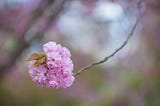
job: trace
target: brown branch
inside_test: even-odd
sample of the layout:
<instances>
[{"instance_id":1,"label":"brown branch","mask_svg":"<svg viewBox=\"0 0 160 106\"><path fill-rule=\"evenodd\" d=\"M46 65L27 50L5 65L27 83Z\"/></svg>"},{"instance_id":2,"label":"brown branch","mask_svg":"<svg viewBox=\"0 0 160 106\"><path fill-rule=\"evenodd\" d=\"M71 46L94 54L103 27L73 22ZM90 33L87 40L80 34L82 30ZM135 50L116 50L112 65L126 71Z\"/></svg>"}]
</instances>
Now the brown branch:
<instances>
[{"instance_id":1,"label":"brown branch","mask_svg":"<svg viewBox=\"0 0 160 106\"><path fill-rule=\"evenodd\" d=\"M27 42L23 39L21 39L19 43L20 45L20 47L11 55L10 60L7 64L3 65L0 66L0 79L7 71L8 73L9 68L13 66L15 63L15 62L17 59L25 49L29 47L30 43L37 38L41 38L44 34L44 32L52 25L52 21L53 23L57 18L59 14L63 9L64 4L66 0L51 0L49 1L54 1L54 4L56 4L56 8L52 9L55 12L52 12L52 13L49 17L47 21L48 21L48 24L47 25L43 30L34 32L32 34L36 35L28 42ZM22 34L25 35L27 31L28 31L33 24L31 24L29 23L27 27L28 30L27 30ZM40 11L35 15L33 17L31 21L37 19L38 15L38 13L41 11L37 10Z\"/></svg>"},{"instance_id":2,"label":"brown branch","mask_svg":"<svg viewBox=\"0 0 160 106\"><path fill-rule=\"evenodd\" d=\"M122 49L123 49L128 42L129 40L133 35L137 25L138 25L140 18L140 8L143 1L144 0L141 0L138 2L137 3L138 8L137 6L138 10L138 16L134 25L133 26L133 27L130 32L128 36L122 45L118 48L112 53L110 55L99 61L94 63L92 63L84 67L75 73L74 72L74 76L76 76L83 72L84 72L93 67L103 63L106 62L117 53Z\"/></svg>"}]
</instances>

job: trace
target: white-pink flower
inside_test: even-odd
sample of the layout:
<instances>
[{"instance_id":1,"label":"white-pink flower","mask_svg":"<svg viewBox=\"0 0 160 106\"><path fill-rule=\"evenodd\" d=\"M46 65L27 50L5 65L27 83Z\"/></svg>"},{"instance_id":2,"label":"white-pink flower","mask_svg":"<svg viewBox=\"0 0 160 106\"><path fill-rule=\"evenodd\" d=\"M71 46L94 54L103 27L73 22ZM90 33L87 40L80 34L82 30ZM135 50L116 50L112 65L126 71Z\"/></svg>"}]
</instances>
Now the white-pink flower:
<instances>
[{"instance_id":1,"label":"white-pink flower","mask_svg":"<svg viewBox=\"0 0 160 106\"><path fill-rule=\"evenodd\" d=\"M65 88L70 87L73 83L75 78L74 77L72 72L73 70L73 63L72 63L70 51L66 48L61 46L60 44L56 44L55 42L49 42L43 45L43 49L45 53L46 59L45 63L40 65L36 66L35 65L36 60L31 60L29 63L29 74L34 82L40 86L44 87L59 88Z\"/></svg>"}]
</instances>

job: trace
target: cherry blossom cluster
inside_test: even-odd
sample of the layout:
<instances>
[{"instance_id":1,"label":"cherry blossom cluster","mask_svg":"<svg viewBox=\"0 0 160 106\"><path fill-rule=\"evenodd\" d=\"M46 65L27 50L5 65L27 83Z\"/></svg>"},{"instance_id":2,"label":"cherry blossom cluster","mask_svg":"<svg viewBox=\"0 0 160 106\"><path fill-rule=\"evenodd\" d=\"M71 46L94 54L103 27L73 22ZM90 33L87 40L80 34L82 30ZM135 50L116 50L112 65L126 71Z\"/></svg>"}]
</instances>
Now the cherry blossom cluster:
<instances>
[{"instance_id":1,"label":"cherry blossom cluster","mask_svg":"<svg viewBox=\"0 0 160 106\"><path fill-rule=\"evenodd\" d=\"M73 83L75 78L74 77L72 72L73 70L73 63L72 63L70 51L66 48L61 46L60 44L56 44L55 42L49 42L43 45L43 47L44 53L42 57L43 58L35 58L35 57L29 61L29 74L34 82L40 86L42 87L57 88L65 88L70 87ZM37 62L41 62L37 65L36 64Z\"/></svg>"}]
</instances>

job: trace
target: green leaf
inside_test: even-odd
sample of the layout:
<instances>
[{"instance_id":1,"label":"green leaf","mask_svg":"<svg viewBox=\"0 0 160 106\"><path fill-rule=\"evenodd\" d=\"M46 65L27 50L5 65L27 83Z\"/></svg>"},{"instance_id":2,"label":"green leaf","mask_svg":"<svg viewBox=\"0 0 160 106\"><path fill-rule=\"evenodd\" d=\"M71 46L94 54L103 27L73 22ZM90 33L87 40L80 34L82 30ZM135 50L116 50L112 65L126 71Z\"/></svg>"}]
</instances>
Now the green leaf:
<instances>
[{"instance_id":1,"label":"green leaf","mask_svg":"<svg viewBox=\"0 0 160 106\"><path fill-rule=\"evenodd\" d=\"M37 60L34 64L34 67L37 67L41 65Z\"/></svg>"},{"instance_id":2,"label":"green leaf","mask_svg":"<svg viewBox=\"0 0 160 106\"><path fill-rule=\"evenodd\" d=\"M45 52L42 52L41 55L43 57L47 56L46 55Z\"/></svg>"},{"instance_id":3,"label":"green leaf","mask_svg":"<svg viewBox=\"0 0 160 106\"><path fill-rule=\"evenodd\" d=\"M46 57L41 57L41 58L37 60L34 64L35 67L37 67L46 63Z\"/></svg>"}]
</instances>

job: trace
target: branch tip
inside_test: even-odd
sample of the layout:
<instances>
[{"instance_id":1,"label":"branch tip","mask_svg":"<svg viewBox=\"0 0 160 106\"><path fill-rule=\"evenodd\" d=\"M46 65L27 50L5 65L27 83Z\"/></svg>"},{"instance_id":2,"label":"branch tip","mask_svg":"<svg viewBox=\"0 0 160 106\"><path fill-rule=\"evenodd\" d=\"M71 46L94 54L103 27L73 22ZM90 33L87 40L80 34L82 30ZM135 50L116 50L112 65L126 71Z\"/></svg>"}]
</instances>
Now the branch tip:
<instances>
[{"instance_id":1,"label":"branch tip","mask_svg":"<svg viewBox=\"0 0 160 106\"><path fill-rule=\"evenodd\" d=\"M140 18L140 10L142 3L144 0L140 0L137 2L138 10L138 16L135 23L132 28L128 36L122 45L118 48L112 53L110 55L99 61L94 63L92 63L84 67L75 73L74 74L75 78L77 75L81 75L79 74L93 67L103 63L106 62L117 53L122 49L124 48L122 47L126 47L125 46L128 42L131 37L132 37L137 26L139 22Z\"/></svg>"}]
</instances>

